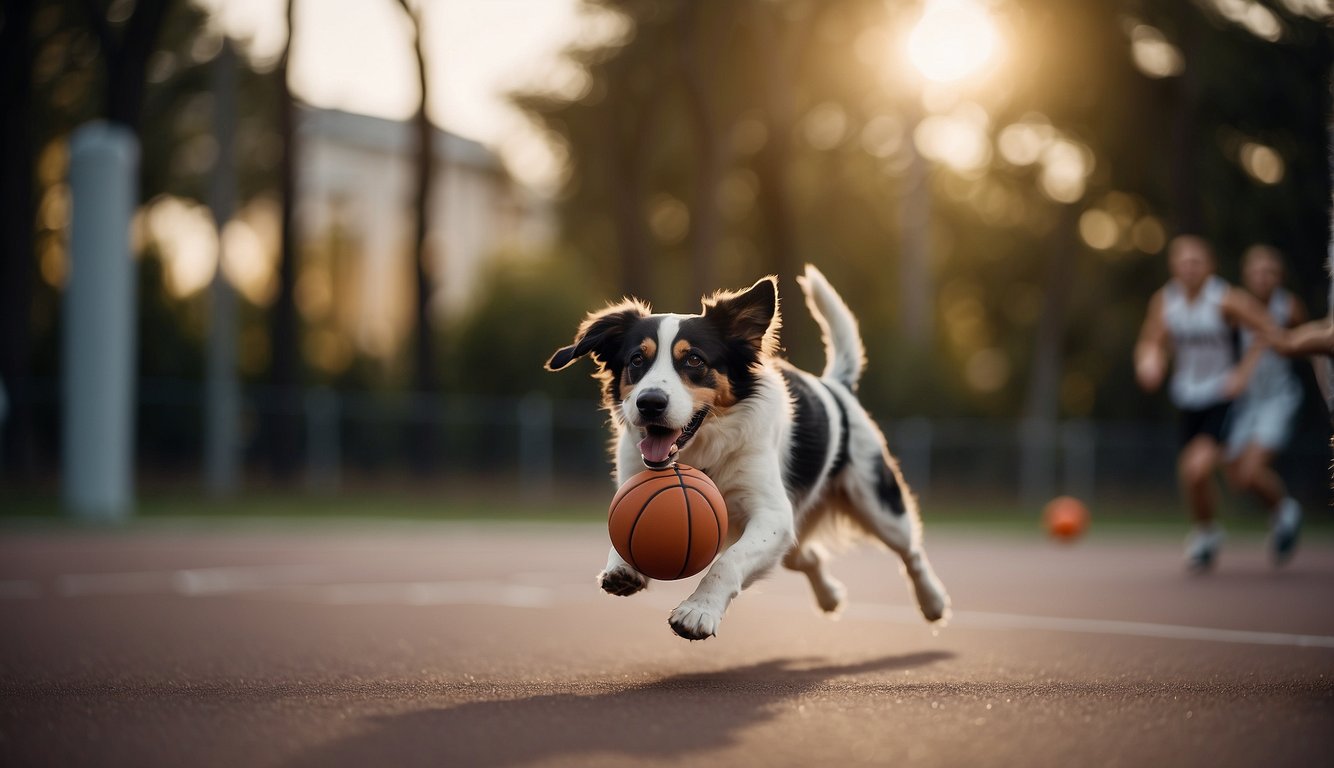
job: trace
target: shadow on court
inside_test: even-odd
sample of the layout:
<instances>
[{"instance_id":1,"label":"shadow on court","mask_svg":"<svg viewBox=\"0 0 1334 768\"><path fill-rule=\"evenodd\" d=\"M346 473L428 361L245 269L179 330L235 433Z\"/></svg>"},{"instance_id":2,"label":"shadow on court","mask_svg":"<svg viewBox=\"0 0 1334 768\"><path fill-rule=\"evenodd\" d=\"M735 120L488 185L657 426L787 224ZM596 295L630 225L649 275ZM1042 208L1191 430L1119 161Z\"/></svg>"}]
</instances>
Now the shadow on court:
<instances>
[{"instance_id":1,"label":"shadow on court","mask_svg":"<svg viewBox=\"0 0 1334 768\"><path fill-rule=\"evenodd\" d=\"M880 658L857 664L809 667L810 659L778 659L720 672L682 674L622 689L609 682L606 691L545 693L525 697L472 702L450 707L375 718L365 732L327 744L293 761L290 766L370 765L425 766L460 765L490 767L524 765L538 760L600 755L633 758L683 758L735 745L743 732L776 716L778 705L818 689L837 677L920 667L955 657L947 652L925 652Z\"/></svg>"}]
</instances>

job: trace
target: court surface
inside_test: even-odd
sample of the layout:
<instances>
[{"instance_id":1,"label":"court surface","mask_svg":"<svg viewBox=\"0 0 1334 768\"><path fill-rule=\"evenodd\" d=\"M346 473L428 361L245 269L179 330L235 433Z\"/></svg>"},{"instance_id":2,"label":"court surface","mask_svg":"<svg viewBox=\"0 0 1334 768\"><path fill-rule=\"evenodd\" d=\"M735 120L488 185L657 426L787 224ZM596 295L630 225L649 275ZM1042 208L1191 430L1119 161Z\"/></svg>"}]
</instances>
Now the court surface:
<instances>
[{"instance_id":1,"label":"court surface","mask_svg":"<svg viewBox=\"0 0 1334 768\"><path fill-rule=\"evenodd\" d=\"M1309 540L1290 569L1273 571L1256 536L1232 538L1214 575L1190 578L1180 567L1180 535L1163 531L1093 535L1074 546L1056 545L1037 534L928 526L928 553L954 601L949 626L935 630L917 617L896 562L870 548L845 554L831 569L847 585L852 603L836 621L819 615L802 577L782 570L739 597L715 639L690 644L672 635L665 619L698 579L658 584L635 598L600 594L592 580L606 557L606 528L585 524L344 523L279 525L155 524L118 532L7 529L0 537L0 764L8 765L258 766L967 765L1328 765L1334 754L1334 542Z\"/></svg>"}]
</instances>

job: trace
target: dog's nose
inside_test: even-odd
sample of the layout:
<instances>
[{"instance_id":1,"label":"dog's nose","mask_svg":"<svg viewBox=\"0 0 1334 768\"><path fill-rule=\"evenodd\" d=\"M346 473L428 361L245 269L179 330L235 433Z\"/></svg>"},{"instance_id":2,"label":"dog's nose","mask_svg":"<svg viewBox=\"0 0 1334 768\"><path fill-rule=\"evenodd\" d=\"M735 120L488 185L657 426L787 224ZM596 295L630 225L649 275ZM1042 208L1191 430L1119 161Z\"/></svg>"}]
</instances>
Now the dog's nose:
<instances>
[{"instance_id":1,"label":"dog's nose","mask_svg":"<svg viewBox=\"0 0 1334 768\"><path fill-rule=\"evenodd\" d=\"M656 389L649 389L640 394L635 403L642 416L648 419L657 419L665 413L668 405L668 396L664 391Z\"/></svg>"}]
</instances>

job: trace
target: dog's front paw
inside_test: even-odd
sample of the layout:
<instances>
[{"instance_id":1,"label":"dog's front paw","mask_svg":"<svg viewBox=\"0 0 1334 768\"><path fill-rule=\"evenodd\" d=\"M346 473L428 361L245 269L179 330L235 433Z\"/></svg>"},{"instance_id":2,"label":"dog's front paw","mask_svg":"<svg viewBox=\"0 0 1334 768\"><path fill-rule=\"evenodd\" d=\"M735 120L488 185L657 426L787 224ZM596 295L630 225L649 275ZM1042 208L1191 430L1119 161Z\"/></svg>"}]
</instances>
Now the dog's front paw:
<instances>
[{"instance_id":1,"label":"dog's front paw","mask_svg":"<svg viewBox=\"0 0 1334 768\"><path fill-rule=\"evenodd\" d=\"M715 635L721 622L721 612L717 612L694 605L687 601L676 608L669 617L669 624L674 633L683 638L690 640L702 640Z\"/></svg>"},{"instance_id":2,"label":"dog's front paw","mask_svg":"<svg viewBox=\"0 0 1334 768\"><path fill-rule=\"evenodd\" d=\"M847 596L847 588L839 581L831 577L826 577L815 591L818 605L823 612L831 615L840 613L846 602Z\"/></svg>"},{"instance_id":3,"label":"dog's front paw","mask_svg":"<svg viewBox=\"0 0 1334 768\"><path fill-rule=\"evenodd\" d=\"M648 578L626 565L621 565L601 572L598 578L599 585L607 593L618 596L630 596L648 587Z\"/></svg>"}]
</instances>

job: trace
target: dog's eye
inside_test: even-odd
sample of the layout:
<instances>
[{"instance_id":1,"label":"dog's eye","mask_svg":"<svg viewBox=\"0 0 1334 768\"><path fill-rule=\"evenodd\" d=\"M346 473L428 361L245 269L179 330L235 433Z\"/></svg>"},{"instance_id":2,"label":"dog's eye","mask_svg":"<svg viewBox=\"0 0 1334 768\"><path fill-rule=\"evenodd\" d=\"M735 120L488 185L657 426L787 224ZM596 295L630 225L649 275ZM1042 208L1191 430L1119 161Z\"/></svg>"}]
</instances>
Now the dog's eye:
<instances>
[{"instance_id":1,"label":"dog's eye","mask_svg":"<svg viewBox=\"0 0 1334 768\"><path fill-rule=\"evenodd\" d=\"M705 362L701 356L695 353L691 353L686 356L684 363L687 367L694 368L698 368L704 366Z\"/></svg>"},{"instance_id":2,"label":"dog's eye","mask_svg":"<svg viewBox=\"0 0 1334 768\"><path fill-rule=\"evenodd\" d=\"M643 353L636 352L629 358L628 365L632 368L639 368L643 367L645 360Z\"/></svg>"}]
</instances>

